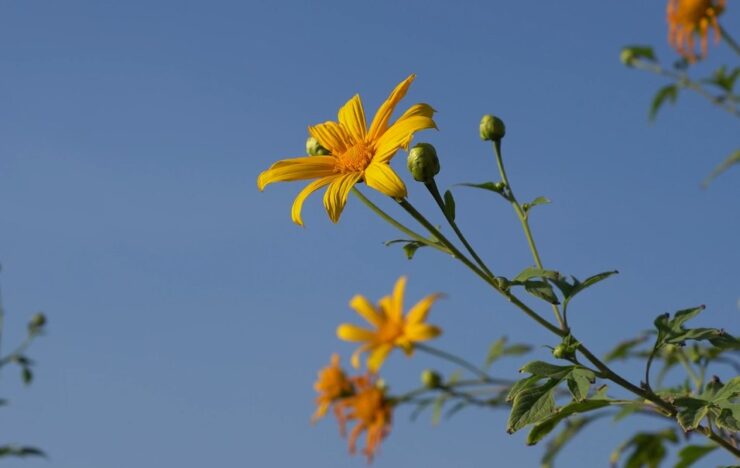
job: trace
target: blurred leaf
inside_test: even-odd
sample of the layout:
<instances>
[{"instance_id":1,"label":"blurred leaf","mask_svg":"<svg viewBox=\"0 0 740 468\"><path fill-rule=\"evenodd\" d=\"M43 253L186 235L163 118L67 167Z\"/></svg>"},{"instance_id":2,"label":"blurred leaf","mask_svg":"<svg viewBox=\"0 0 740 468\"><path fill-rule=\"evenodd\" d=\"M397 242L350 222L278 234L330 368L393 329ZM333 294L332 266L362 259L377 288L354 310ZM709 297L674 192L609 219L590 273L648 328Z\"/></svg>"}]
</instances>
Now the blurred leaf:
<instances>
[{"instance_id":1,"label":"blurred leaf","mask_svg":"<svg viewBox=\"0 0 740 468\"><path fill-rule=\"evenodd\" d=\"M645 467L654 468L658 468L661 462L665 457L667 452L665 446L666 442L677 443L678 439L673 429L668 429L658 432L650 433L644 432L636 434L615 451L612 455L611 462L616 465L620 454L632 448L633 450L629 456L625 464L625 468L641 468Z\"/></svg>"},{"instance_id":2,"label":"blurred leaf","mask_svg":"<svg viewBox=\"0 0 740 468\"><path fill-rule=\"evenodd\" d=\"M607 363L619 359L624 359L628 357L631 350L637 346L643 343L647 340L648 336L644 335L637 338L626 340L619 343L610 351L605 355L604 360Z\"/></svg>"},{"instance_id":3,"label":"blurred leaf","mask_svg":"<svg viewBox=\"0 0 740 468\"><path fill-rule=\"evenodd\" d=\"M532 346L525 344L513 344L506 347L503 352L504 356L515 356L522 355L528 353L532 350Z\"/></svg>"},{"instance_id":4,"label":"blurred leaf","mask_svg":"<svg viewBox=\"0 0 740 468\"><path fill-rule=\"evenodd\" d=\"M585 400L578 402L574 402L560 408L552 415L543 421L536 424L532 429L528 435L527 440L527 445L533 445L537 443L554 429L560 421L576 413L584 413L605 407L612 403L608 400Z\"/></svg>"},{"instance_id":5,"label":"blurred leaf","mask_svg":"<svg viewBox=\"0 0 740 468\"><path fill-rule=\"evenodd\" d=\"M10 456L15 457L22 457L33 456L46 457L45 453L39 449L34 447L26 446L4 445L6 446L0 446L0 457L6 457Z\"/></svg>"},{"instance_id":6,"label":"blurred leaf","mask_svg":"<svg viewBox=\"0 0 740 468\"><path fill-rule=\"evenodd\" d=\"M659 89L655 95L651 104L649 114L649 120L653 121L657 115L658 112L662 106L667 100L674 104L678 95L678 86L674 84L667 85Z\"/></svg>"},{"instance_id":7,"label":"blurred leaf","mask_svg":"<svg viewBox=\"0 0 740 468\"><path fill-rule=\"evenodd\" d=\"M700 81L707 83L712 84L720 88L727 93L732 93L735 83L740 73L740 68L736 67L730 72L728 74L726 65L722 65L721 67L714 71L711 77Z\"/></svg>"},{"instance_id":8,"label":"blurred leaf","mask_svg":"<svg viewBox=\"0 0 740 468\"><path fill-rule=\"evenodd\" d=\"M702 446L696 445L689 445L682 448L678 453L679 460L678 461L674 468L688 468L694 464L698 460L714 450L719 446L717 445L706 445Z\"/></svg>"},{"instance_id":9,"label":"blurred leaf","mask_svg":"<svg viewBox=\"0 0 740 468\"><path fill-rule=\"evenodd\" d=\"M21 371L22 379L24 384L28 385L32 382L33 378L33 374L30 368L25 366L24 366Z\"/></svg>"},{"instance_id":10,"label":"blurred leaf","mask_svg":"<svg viewBox=\"0 0 740 468\"><path fill-rule=\"evenodd\" d=\"M388 241L384 242L384 246L390 246L396 244L403 244L402 247L408 259L411 260L419 248L426 247L427 245L421 242L415 240L405 239L395 239Z\"/></svg>"},{"instance_id":11,"label":"blurred leaf","mask_svg":"<svg viewBox=\"0 0 740 468\"><path fill-rule=\"evenodd\" d=\"M444 205L445 215L451 220L455 220L455 203L454 198L451 192L448 189L444 194Z\"/></svg>"},{"instance_id":12,"label":"blurred leaf","mask_svg":"<svg viewBox=\"0 0 740 468\"><path fill-rule=\"evenodd\" d=\"M654 62L658 60L654 52L652 47L647 45L630 45L632 46L627 46L622 49L623 53L626 51L630 52L633 58L639 59L643 59Z\"/></svg>"},{"instance_id":13,"label":"blurred leaf","mask_svg":"<svg viewBox=\"0 0 740 468\"><path fill-rule=\"evenodd\" d=\"M505 337L501 337L493 343L489 349L488 353L485 360L485 367L487 368L491 366L495 361L503 355L507 338Z\"/></svg>"},{"instance_id":14,"label":"blurred leaf","mask_svg":"<svg viewBox=\"0 0 740 468\"><path fill-rule=\"evenodd\" d=\"M715 424L719 427L735 432L740 431L740 404L725 404L720 410L719 414L715 419Z\"/></svg>"},{"instance_id":15,"label":"blurred leaf","mask_svg":"<svg viewBox=\"0 0 740 468\"><path fill-rule=\"evenodd\" d=\"M463 409L468 406L468 403L464 401L459 401L461 402L458 402L445 412L445 418L448 419L450 418Z\"/></svg>"},{"instance_id":16,"label":"blurred leaf","mask_svg":"<svg viewBox=\"0 0 740 468\"><path fill-rule=\"evenodd\" d=\"M437 425L441 422L442 410L447 399L447 396L444 394L440 394L435 400L433 404L432 423L433 425Z\"/></svg>"},{"instance_id":17,"label":"blurred leaf","mask_svg":"<svg viewBox=\"0 0 740 468\"><path fill-rule=\"evenodd\" d=\"M702 183L702 186L705 188L717 177L727 170L732 166L740 163L740 150L736 150L732 153L709 174Z\"/></svg>"},{"instance_id":18,"label":"blurred leaf","mask_svg":"<svg viewBox=\"0 0 740 468\"><path fill-rule=\"evenodd\" d=\"M591 415L586 417L574 418L565 421L563 429L554 437L548 443L545 452L541 461L542 468L553 468L553 463L555 458L566 444L588 424L596 419L600 415Z\"/></svg>"}]
</instances>

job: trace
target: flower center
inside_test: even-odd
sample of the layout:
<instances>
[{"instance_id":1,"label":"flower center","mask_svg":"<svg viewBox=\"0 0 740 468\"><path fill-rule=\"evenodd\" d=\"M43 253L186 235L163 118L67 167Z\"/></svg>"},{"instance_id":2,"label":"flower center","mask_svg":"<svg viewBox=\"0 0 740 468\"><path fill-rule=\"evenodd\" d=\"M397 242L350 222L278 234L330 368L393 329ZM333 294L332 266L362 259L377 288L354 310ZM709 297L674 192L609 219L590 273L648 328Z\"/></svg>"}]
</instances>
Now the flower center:
<instances>
[{"instance_id":1,"label":"flower center","mask_svg":"<svg viewBox=\"0 0 740 468\"><path fill-rule=\"evenodd\" d=\"M379 338L381 342L386 343L394 343L396 339L403 334L403 325L390 320L383 324L383 325L379 331Z\"/></svg>"},{"instance_id":2,"label":"flower center","mask_svg":"<svg viewBox=\"0 0 740 468\"><path fill-rule=\"evenodd\" d=\"M372 159L373 154L364 142L358 142L338 157L338 167L341 172L361 172L367 167Z\"/></svg>"}]
</instances>

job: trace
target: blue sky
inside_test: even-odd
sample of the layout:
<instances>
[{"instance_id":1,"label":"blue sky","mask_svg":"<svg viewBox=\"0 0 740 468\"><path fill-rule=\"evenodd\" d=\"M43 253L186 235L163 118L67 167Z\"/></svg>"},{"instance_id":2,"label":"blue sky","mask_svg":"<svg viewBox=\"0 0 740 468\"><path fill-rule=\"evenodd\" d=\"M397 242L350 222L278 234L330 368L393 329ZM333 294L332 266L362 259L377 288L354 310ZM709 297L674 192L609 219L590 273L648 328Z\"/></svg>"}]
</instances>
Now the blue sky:
<instances>
[{"instance_id":1,"label":"blue sky","mask_svg":"<svg viewBox=\"0 0 740 468\"><path fill-rule=\"evenodd\" d=\"M476 135L481 114L498 114L508 123L504 152L511 181L522 200L545 194L553 203L534 212L532 224L546 266L581 277L615 268L622 273L580 298L571 313L572 326L596 352L605 352L618 341L649 327L657 314L704 303L709 307L696 324L731 328L738 323L738 169L731 170L704 191L698 184L736 145L737 123L699 98L687 95L648 125L647 105L662 80L621 66L619 48L629 43L654 43L659 56L672 59L674 53L665 45L664 2L469 2L415 1L399 2L139 2L3 2L0 6L0 249L3 301L8 312L3 347L21 338L27 318L38 309L49 315L49 331L30 352L38 362L36 382L24 389L11 369L4 369L1 394L12 402L4 411L0 440L36 444L50 453L50 460L11 461L6 466L42 467L365 466L362 457L350 458L332 420L310 426L315 374L335 350L347 358L353 348L333 336L338 323L358 320L346 303L357 292L375 299L389 292L398 275L409 275L409 301L438 290L449 295L432 310L431 320L446 329L438 345L478 361L499 335L544 346L556 343L459 266L432 252L420 251L413 263L381 243L398 235L351 198L339 225L330 224L316 195L304 207L305 230L290 223L290 203L303 184L282 184L257 192L256 175L277 159L302 155L308 125L335 118L337 108L359 91L370 115L396 83L412 72L418 75L403 105L426 101L436 108L439 132L423 132L416 139L436 144L441 160L440 186L497 179L490 149ZM412 424L402 410L375 466L491 466L494 460L534 467L543 449L524 446L524 434L506 435L504 412L467 411L435 428L424 417ZM493 268L511 276L532 262L510 208L488 193L456 189L458 222ZM604 422L563 453L562 466L604 466L611 450L635 427ZM384 367L387 380L399 391L415 386L424 367L451 368L421 355L409 360L395 354ZM426 212L435 213L423 189L408 180L411 200ZM512 377L521 360L495 367L496 374ZM714 62L734 60L725 47L710 50ZM400 216L391 202L373 193L372 199ZM727 26L739 24L734 8L723 17ZM640 367L619 367L637 382ZM403 175L404 153L393 164Z\"/></svg>"}]
</instances>

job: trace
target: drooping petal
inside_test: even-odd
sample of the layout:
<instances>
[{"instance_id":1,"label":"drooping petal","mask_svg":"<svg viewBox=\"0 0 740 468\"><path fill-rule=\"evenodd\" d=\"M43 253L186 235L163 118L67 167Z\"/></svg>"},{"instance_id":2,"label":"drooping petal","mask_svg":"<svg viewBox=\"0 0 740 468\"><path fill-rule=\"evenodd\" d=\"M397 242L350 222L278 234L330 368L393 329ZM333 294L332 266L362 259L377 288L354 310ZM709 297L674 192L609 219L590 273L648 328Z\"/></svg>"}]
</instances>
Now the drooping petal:
<instances>
[{"instance_id":1,"label":"drooping petal","mask_svg":"<svg viewBox=\"0 0 740 468\"><path fill-rule=\"evenodd\" d=\"M433 303L443 295L440 293L439 293L429 295L422 299L410 309L406 317L406 323L410 325L424 322Z\"/></svg>"},{"instance_id":2,"label":"drooping petal","mask_svg":"<svg viewBox=\"0 0 740 468\"><path fill-rule=\"evenodd\" d=\"M380 164L373 162L366 168L364 176L366 184L384 194L394 198L406 198L407 191L404 183L388 164Z\"/></svg>"},{"instance_id":3,"label":"drooping petal","mask_svg":"<svg viewBox=\"0 0 740 468\"><path fill-rule=\"evenodd\" d=\"M332 222L337 223L345 205L349 193L352 188L360 179L362 174L358 172L354 172L339 176L333 179L326 191L323 199L326 210Z\"/></svg>"},{"instance_id":4,"label":"drooping petal","mask_svg":"<svg viewBox=\"0 0 740 468\"><path fill-rule=\"evenodd\" d=\"M439 327L423 323L418 323L416 324L408 325L405 329L404 334L410 341L414 341L416 342L429 340L438 336L442 333Z\"/></svg>"},{"instance_id":5,"label":"drooping petal","mask_svg":"<svg viewBox=\"0 0 740 468\"><path fill-rule=\"evenodd\" d=\"M371 324L378 328L384 323L384 317L380 315L372 303L365 297L361 295L356 295L351 300L349 305L354 310Z\"/></svg>"},{"instance_id":6,"label":"drooping petal","mask_svg":"<svg viewBox=\"0 0 740 468\"><path fill-rule=\"evenodd\" d=\"M303 226L301 215L302 205L306 198L312 193L322 187L332 182L337 176L328 176L309 183L296 197L292 206L291 216L294 223L300 226Z\"/></svg>"},{"instance_id":7,"label":"drooping petal","mask_svg":"<svg viewBox=\"0 0 740 468\"><path fill-rule=\"evenodd\" d=\"M333 174L335 170L335 158L328 156L311 156L309 157L301 157L282 160L275 163L268 169L264 171L258 176L257 183L260 192L268 185L272 183L279 182L301 180L325 177Z\"/></svg>"},{"instance_id":8,"label":"drooping petal","mask_svg":"<svg viewBox=\"0 0 740 468\"><path fill-rule=\"evenodd\" d=\"M339 123L328 121L321 124L308 127L309 134L318 140L320 144L334 155L339 155L345 152L352 144L350 136L344 128Z\"/></svg>"},{"instance_id":9,"label":"drooping petal","mask_svg":"<svg viewBox=\"0 0 740 468\"><path fill-rule=\"evenodd\" d=\"M360 342L366 342L373 341L376 336L375 332L352 324L341 324L337 329L337 337L345 341Z\"/></svg>"},{"instance_id":10,"label":"drooping petal","mask_svg":"<svg viewBox=\"0 0 740 468\"><path fill-rule=\"evenodd\" d=\"M372 347L368 344L364 344L358 348L354 351L351 357L351 365L356 369L360 368L360 357L362 353L371 348Z\"/></svg>"},{"instance_id":11,"label":"drooping petal","mask_svg":"<svg viewBox=\"0 0 740 468\"><path fill-rule=\"evenodd\" d=\"M379 108L375 115L368 132L368 141L375 141L379 136L385 132L388 127L388 123L396 106L406 94L411 84L415 78L415 74L413 74L397 85L388 98Z\"/></svg>"},{"instance_id":12,"label":"drooping petal","mask_svg":"<svg viewBox=\"0 0 740 468\"><path fill-rule=\"evenodd\" d=\"M383 343L373 349L368 359L367 364L368 369L372 372L376 372L379 370L387 356L393 348L393 345L388 343Z\"/></svg>"},{"instance_id":13,"label":"drooping petal","mask_svg":"<svg viewBox=\"0 0 740 468\"><path fill-rule=\"evenodd\" d=\"M366 133L366 121L363 106L359 95L356 95L348 101L338 112L338 121L346 130L353 139L352 143L364 141Z\"/></svg>"},{"instance_id":14,"label":"drooping petal","mask_svg":"<svg viewBox=\"0 0 740 468\"><path fill-rule=\"evenodd\" d=\"M386 132L381 135L377 142L375 153L373 160L374 162L387 163L400 148L406 149L410 143L413 137L415 132L425 129L433 128L437 128L433 119L427 116L418 115L403 116L396 121Z\"/></svg>"}]
</instances>

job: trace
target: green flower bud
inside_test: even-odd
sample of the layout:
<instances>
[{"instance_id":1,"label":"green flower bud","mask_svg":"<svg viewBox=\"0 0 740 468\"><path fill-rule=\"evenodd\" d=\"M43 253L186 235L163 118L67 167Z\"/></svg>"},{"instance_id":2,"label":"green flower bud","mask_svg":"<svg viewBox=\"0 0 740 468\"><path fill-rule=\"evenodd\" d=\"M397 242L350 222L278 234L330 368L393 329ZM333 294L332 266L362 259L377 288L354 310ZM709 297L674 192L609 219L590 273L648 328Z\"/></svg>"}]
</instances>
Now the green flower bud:
<instances>
[{"instance_id":1,"label":"green flower bud","mask_svg":"<svg viewBox=\"0 0 740 468\"><path fill-rule=\"evenodd\" d=\"M431 182L436 174L440 172L440 165L435 148L431 144L425 143L417 143L410 151L408 155L407 164L408 169L416 181L423 182Z\"/></svg>"},{"instance_id":2,"label":"green flower bud","mask_svg":"<svg viewBox=\"0 0 740 468\"><path fill-rule=\"evenodd\" d=\"M568 347L564 344L562 343L558 345L552 350L552 354L555 358L562 359L563 359L569 356L569 352Z\"/></svg>"},{"instance_id":3,"label":"green flower bud","mask_svg":"<svg viewBox=\"0 0 740 468\"><path fill-rule=\"evenodd\" d=\"M308 155L312 156L329 155L331 152L322 146L321 146L317 139L313 137L309 137L306 142L306 151Z\"/></svg>"},{"instance_id":4,"label":"green flower bud","mask_svg":"<svg viewBox=\"0 0 740 468\"><path fill-rule=\"evenodd\" d=\"M39 330L46 324L47 320L43 313L39 312L39 313L34 314L28 324L28 328L30 332L35 332Z\"/></svg>"},{"instance_id":5,"label":"green flower bud","mask_svg":"<svg viewBox=\"0 0 740 468\"><path fill-rule=\"evenodd\" d=\"M500 276L495 278L495 281L498 286L501 290L506 291L510 288L510 281L506 278L502 276Z\"/></svg>"},{"instance_id":6,"label":"green flower bud","mask_svg":"<svg viewBox=\"0 0 740 468\"><path fill-rule=\"evenodd\" d=\"M442 380L440 375L435 371L427 369L422 372L421 377L421 381L424 386L429 389L438 388L441 384Z\"/></svg>"},{"instance_id":7,"label":"green flower bud","mask_svg":"<svg viewBox=\"0 0 740 468\"><path fill-rule=\"evenodd\" d=\"M489 114L482 116L480 124L480 136L483 141L497 141L501 139L505 136L506 131L504 122L499 118Z\"/></svg>"},{"instance_id":8,"label":"green flower bud","mask_svg":"<svg viewBox=\"0 0 740 468\"><path fill-rule=\"evenodd\" d=\"M496 192L501 193L503 192L506 186L507 185L503 182L496 182L493 187Z\"/></svg>"},{"instance_id":9,"label":"green flower bud","mask_svg":"<svg viewBox=\"0 0 740 468\"><path fill-rule=\"evenodd\" d=\"M630 67L634 66L634 62L636 58L635 52L632 48L628 47L621 50L620 56L620 60L625 66Z\"/></svg>"}]
</instances>

